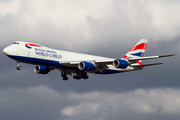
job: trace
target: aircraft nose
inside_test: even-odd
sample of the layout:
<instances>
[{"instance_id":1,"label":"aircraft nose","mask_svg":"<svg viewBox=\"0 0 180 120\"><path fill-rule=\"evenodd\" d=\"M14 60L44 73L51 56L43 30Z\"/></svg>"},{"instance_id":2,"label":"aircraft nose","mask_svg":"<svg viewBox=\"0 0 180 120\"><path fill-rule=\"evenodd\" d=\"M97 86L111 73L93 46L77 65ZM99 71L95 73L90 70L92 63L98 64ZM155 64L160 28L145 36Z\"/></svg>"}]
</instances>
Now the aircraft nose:
<instances>
[{"instance_id":1,"label":"aircraft nose","mask_svg":"<svg viewBox=\"0 0 180 120\"><path fill-rule=\"evenodd\" d=\"M11 46L7 46L7 47L3 49L4 54L8 56L11 55L17 55L18 51L18 47L13 45L9 45Z\"/></svg>"},{"instance_id":2,"label":"aircraft nose","mask_svg":"<svg viewBox=\"0 0 180 120\"><path fill-rule=\"evenodd\" d=\"M11 47L7 47L3 49L3 53L7 55L8 55L13 51L9 48Z\"/></svg>"}]
</instances>

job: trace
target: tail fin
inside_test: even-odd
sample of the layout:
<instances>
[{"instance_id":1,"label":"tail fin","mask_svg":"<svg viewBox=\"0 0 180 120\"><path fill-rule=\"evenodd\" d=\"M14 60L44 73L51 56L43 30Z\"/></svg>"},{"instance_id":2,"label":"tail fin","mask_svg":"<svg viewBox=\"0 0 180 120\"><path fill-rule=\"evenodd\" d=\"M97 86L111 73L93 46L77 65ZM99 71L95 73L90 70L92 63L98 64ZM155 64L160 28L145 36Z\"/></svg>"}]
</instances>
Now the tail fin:
<instances>
[{"instance_id":1,"label":"tail fin","mask_svg":"<svg viewBox=\"0 0 180 120\"><path fill-rule=\"evenodd\" d=\"M127 54L123 57L124 59L127 58L143 57L145 52L148 41L147 39L141 39Z\"/></svg>"},{"instance_id":2,"label":"tail fin","mask_svg":"<svg viewBox=\"0 0 180 120\"><path fill-rule=\"evenodd\" d=\"M129 58L143 57L145 52L148 41L147 39L141 39L127 54L123 57L124 59ZM143 65L142 60L137 60L129 62L132 63L130 64L136 63L140 65Z\"/></svg>"}]
</instances>

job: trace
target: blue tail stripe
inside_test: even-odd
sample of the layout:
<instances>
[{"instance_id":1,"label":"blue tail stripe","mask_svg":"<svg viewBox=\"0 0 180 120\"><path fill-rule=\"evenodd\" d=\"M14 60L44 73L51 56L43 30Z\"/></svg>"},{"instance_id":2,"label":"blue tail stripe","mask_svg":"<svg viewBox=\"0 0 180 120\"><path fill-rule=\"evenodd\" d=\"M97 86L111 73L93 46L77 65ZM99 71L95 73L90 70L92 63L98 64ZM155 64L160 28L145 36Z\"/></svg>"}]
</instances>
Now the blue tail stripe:
<instances>
[{"instance_id":1,"label":"blue tail stripe","mask_svg":"<svg viewBox=\"0 0 180 120\"><path fill-rule=\"evenodd\" d=\"M133 55L141 57L143 56L143 52L138 52L140 53L130 54Z\"/></svg>"}]
</instances>

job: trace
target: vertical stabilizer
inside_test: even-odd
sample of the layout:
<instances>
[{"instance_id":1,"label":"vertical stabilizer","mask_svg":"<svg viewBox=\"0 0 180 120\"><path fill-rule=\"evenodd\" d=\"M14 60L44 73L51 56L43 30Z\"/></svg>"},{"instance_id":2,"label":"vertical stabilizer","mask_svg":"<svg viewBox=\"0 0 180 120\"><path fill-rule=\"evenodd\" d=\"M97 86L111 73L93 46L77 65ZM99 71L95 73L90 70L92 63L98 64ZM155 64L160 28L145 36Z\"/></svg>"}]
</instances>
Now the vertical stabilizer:
<instances>
[{"instance_id":1,"label":"vertical stabilizer","mask_svg":"<svg viewBox=\"0 0 180 120\"><path fill-rule=\"evenodd\" d=\"M132 58L139 57L143 57L145 52L148 41L147 39L141 39L130 51L122 58Z\"/></svg>"},{"instance_id":2,"label":"vertical stabilizer","mask_svg":"<svg viewBox=\"0 0 180 120\"><path fill-rule=\"evenodd\" d=\"M124 59L129 58L143 57L145 52L148 41L147 39L141 39L127 54L123 57ZM133 62L130 63L136 63L140 65L143 65L142 60L136 60Z\"/></svg>"}]
</instances>

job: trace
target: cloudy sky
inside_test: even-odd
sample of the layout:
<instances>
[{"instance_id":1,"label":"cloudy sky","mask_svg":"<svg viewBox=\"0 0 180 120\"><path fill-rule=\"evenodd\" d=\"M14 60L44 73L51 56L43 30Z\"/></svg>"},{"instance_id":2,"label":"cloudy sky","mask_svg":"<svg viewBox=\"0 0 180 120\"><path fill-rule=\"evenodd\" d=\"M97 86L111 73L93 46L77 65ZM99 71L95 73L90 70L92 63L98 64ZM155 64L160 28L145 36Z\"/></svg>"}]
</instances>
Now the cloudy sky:
<instances>
[{"instance_id":1,"label":"cloudy sky","mask_svg":"<svg viewBox=\"0 0 180 120\"><path fill-rule=\"evenodd\" d=\"M150 120L154 119L159 120L167 120L171 119L176 120L180 120L180 77L179 73L180 69L179 61L180 57L179 54L173 57L144 61L145 62L165 62L165 64L157 66L147 67L144 70L126 73L110 75L97 75L89 74L90 79L77 81L71 78L67 81L63 81L58 70L55 70L46 75L39 75L33 72L34 66L32 65L22 64L23 69L20 71L16 71L16 62L8 58L1 52L0 86L0 118L6 120L51 120L111 120ZM59 49L109 57L116 58L122 57L142 38L150 39L144 56L178 53L180 50L180 17L179 13L180 9L180 0L52 0L0 0L0 47L1 51L8 45L15 41L28 41Z\"/></svg>"}]
</instances>

